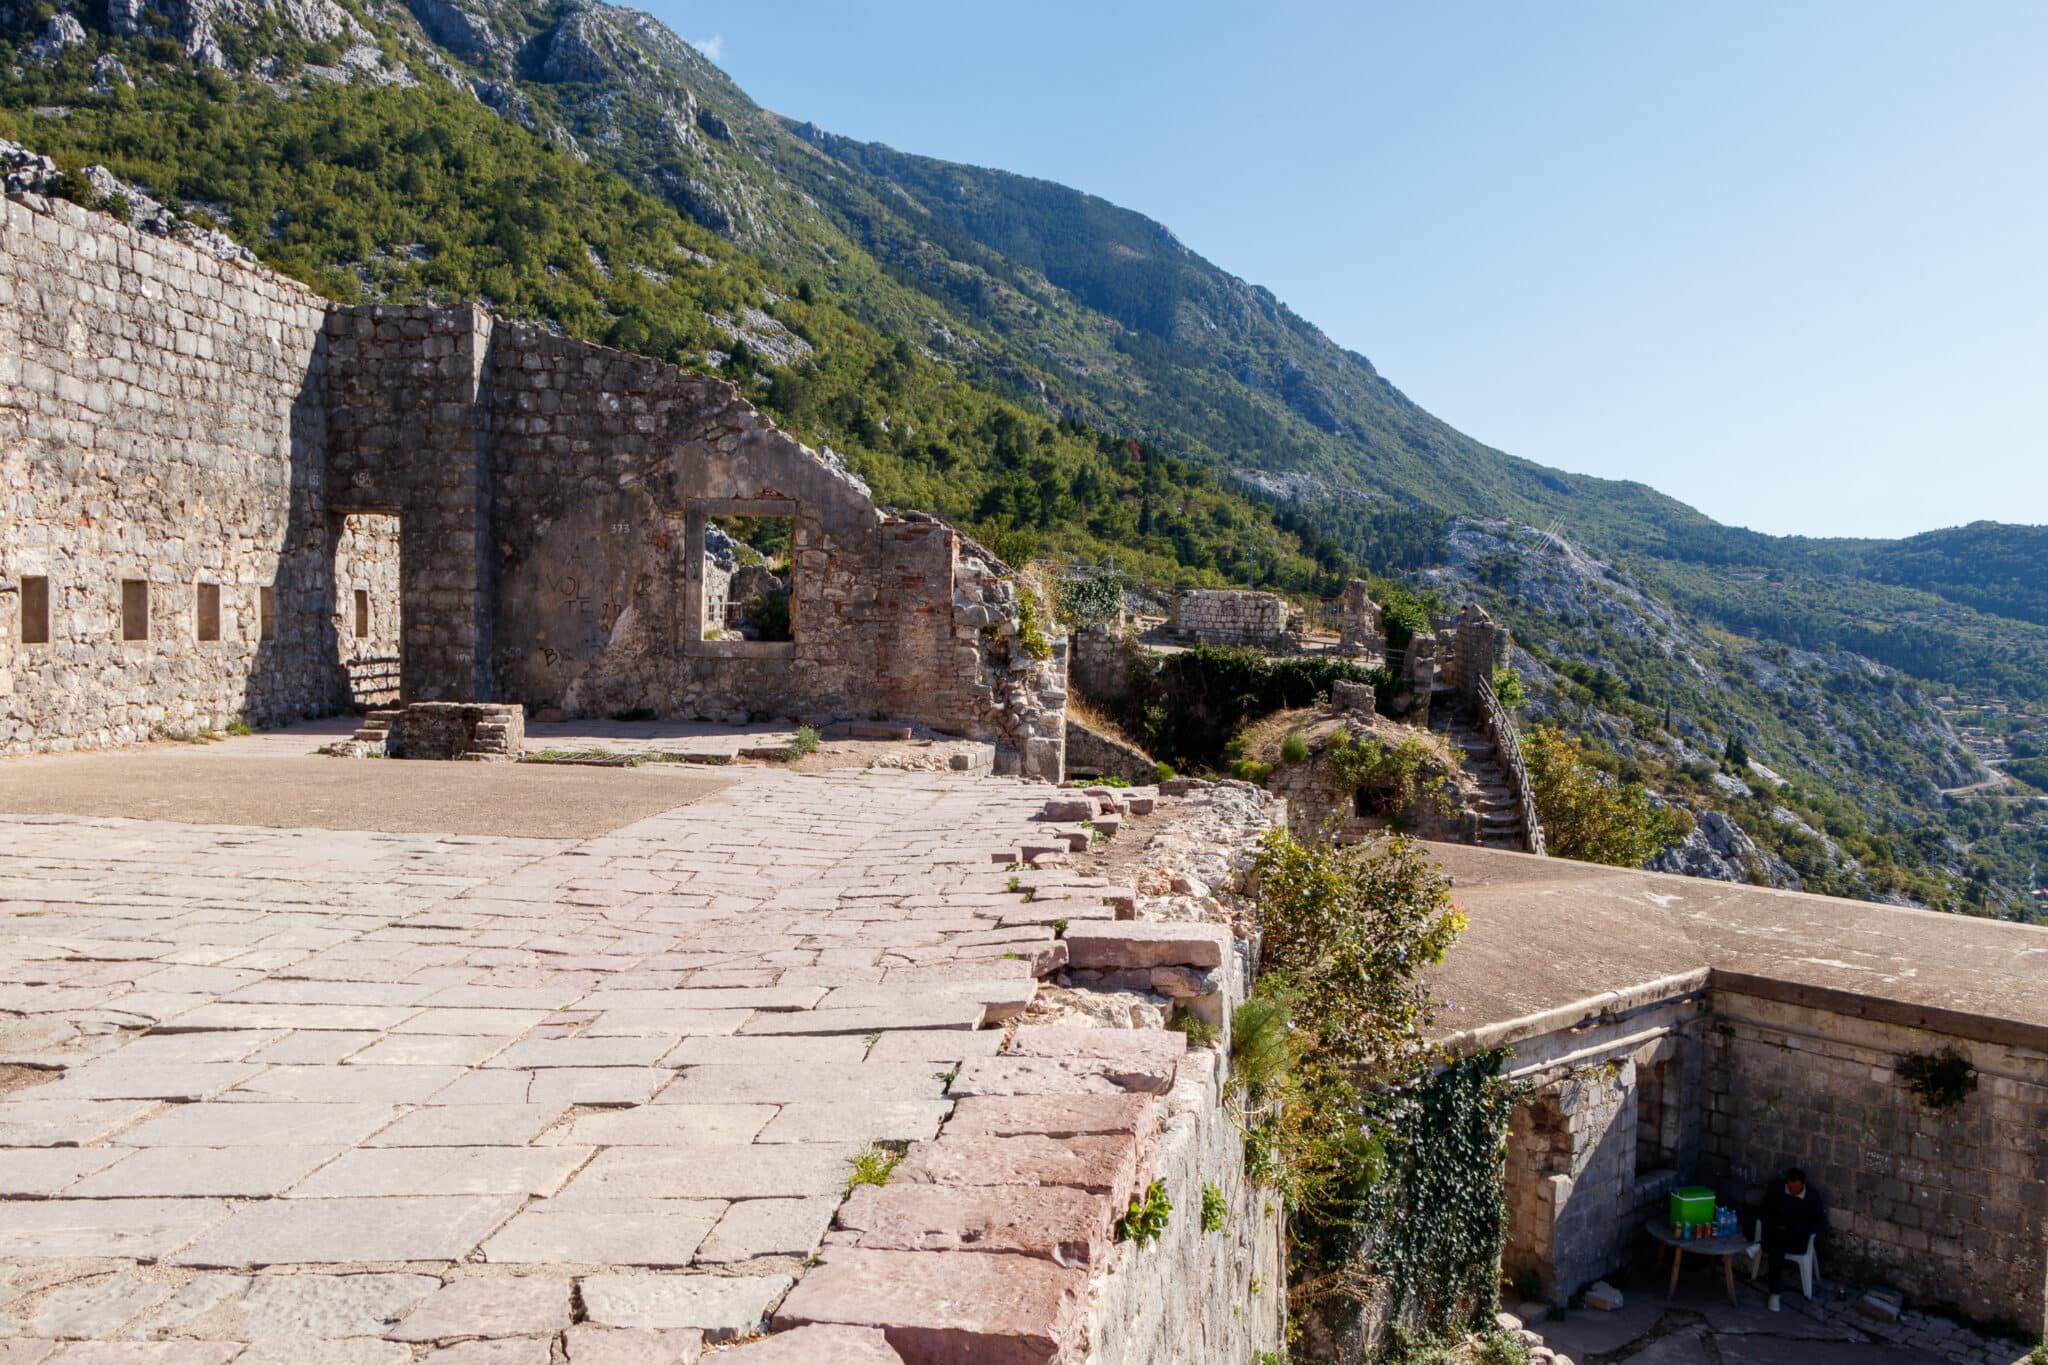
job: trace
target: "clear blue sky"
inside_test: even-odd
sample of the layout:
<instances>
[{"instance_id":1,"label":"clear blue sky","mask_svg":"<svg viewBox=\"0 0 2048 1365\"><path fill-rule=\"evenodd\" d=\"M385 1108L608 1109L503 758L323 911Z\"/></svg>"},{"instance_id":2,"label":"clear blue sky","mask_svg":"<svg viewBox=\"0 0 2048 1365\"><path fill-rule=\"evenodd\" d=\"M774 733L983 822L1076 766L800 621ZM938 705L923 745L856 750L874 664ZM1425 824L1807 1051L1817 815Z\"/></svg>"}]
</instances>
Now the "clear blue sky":
<instances>
[{"instance_id":1,"label":"clear blue sky","mask_svg":"<svg viewBox=\"0 0 2048 1365\"><path fill-rule=\"evenodd\" d=\"M1150 214L1220 266L1268 288L1450 423L1507 451L1575 471L1644 480L1726 521L1784 534L1895 535L1982 518L2048 523L2048 3L1511 3L1381 4L1111 0L994 5L971 0L655 0L652 8L770 109L900 149L1058 180Z\"/></svg>"}]
</instances>

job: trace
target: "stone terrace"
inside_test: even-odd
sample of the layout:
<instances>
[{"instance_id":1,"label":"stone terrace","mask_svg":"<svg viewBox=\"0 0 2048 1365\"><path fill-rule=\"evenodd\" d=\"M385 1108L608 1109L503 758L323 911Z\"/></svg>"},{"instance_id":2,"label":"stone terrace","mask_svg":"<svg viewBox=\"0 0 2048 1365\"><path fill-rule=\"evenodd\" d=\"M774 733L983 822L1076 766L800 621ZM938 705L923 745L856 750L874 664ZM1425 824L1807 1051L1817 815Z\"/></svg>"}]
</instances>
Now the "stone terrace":
<instances>
[{"instance_id":1,"label":"stone terrace","mask_svg":"<svg viewBox=\"0 0 2048 1365\"><path fill-rule=\"evenodd\" d=\"M1046 788L910 774L758 772L699 802L581 841L188 825L61 816L0 818L0 1361L116 1359L82 1343L123 1342L121 1361L690 1362L706 1342L754 1334L778 1303L781 1334L731 1359L882 1361L932 1359L1077 1360L1090 1272L1156 1145L1152 1096L1208 1075L1174 1032L1100 1034L1092 1059L1065 1028L1016 1029L1007 1060L999 1028L1067 956L1050 923L1114 919L1111 888L1070 872L1011 873L1005 865L1054 827L1035 822ZM867 1143L918 1144L882 1199L828 1238L856 1151ZM1036 1225L1020 1226L992 1184L1035 1184ZM788 1298L823 1240L826 1260ZM983 1241L1000 1251L928 1250Z\"/></svg>"}]
</instances>

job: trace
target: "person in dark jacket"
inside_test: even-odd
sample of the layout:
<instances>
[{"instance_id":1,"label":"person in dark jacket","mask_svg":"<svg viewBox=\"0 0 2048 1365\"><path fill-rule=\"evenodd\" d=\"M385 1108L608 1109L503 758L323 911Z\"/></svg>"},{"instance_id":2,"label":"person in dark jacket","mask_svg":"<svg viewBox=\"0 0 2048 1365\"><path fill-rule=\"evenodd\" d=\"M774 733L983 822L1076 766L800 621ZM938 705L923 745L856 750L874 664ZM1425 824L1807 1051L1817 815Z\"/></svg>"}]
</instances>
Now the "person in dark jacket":
<instances>
[{"instance_id":1,"label":"person in dark jacket","mask_svg":"<svg viewBox=\"0 0 2048 1365\"><path fill-rule=\"evenodd\" d=\"M1824 1211L1818 1195L1808 1187L1804 1170L1792 1168L1785 1172L1782 1182L1767 1195L1763 1210L1763 1250L1768 1264L1769 1306L1772 1311L1779 1311L1782 1278L1790 1256L1804 1254L1811 1238L1817 1236L1825 1227Z\"/></svg>"}]
</instances>

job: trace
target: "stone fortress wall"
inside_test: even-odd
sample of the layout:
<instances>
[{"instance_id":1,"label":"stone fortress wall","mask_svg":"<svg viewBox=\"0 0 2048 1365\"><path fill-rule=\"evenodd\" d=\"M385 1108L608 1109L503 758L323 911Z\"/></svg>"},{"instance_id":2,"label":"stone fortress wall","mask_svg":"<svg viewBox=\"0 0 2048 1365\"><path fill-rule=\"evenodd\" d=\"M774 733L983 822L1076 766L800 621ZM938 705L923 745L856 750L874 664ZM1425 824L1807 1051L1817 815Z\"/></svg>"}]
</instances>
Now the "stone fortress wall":
<instances>
[{"instance_id":1,"label":"stone fortress wall","mask_svg":"<svg viewBox=\"0 0 2048 1365\"><path fill-rule=\"evenodd\" d=\"M1511 1134L1508 1188L1512 1232L1502 1267L1508 1276L1533 1270L1556 1302L1629 1261L1648 1220L1661 1217L1673 1186L1703 1182L1744 1210L1747 1232L1770 1182L1793 1164L1805 1168L1827 1207L1829 1230L1821 1249L1822 1272L1830 1281L1888 1284L1919 1305L1944 1305L1982 1322L2015 1321L2037 1333L2048 1321L2048 1043L2038 1028L1714 968L1531 1017L1474 1042L1512 1046L1514 1073L1534 1085ZM1950 1111L1930 1110L1897 1074L1900 1057L1955 1048L1978 1070L1978 1090Z\"/></svg>"},{"instance_id":2,"label":"stone fortress wall","mask_svg":"<svg viewBox=\"0 0 2048 1365\"><path fill-rule=\"evenodd\" d=\"M0 751L94 747L140 741L155 731L221 727L238 714L271 723L327 710L335 703L332 551L322 509L327 416L322 391L324 302L291 282L237 267L74 207L0 200L0 477L8 491L0 522Z\"/></svg>"},{"instance_id":3,"label":"stone fortress wall","mask_svg":"<svg viewBox=\"0 0 2048 1365\"><path fill-rule=\"evenodd\" d=\"M681 717L885 714L997 744L999 768L1057 779L1062 764L1065 644L1036 659L1022 645L1014 574L947 524L879 510L861 483L776 429L722 381L494 319L478 307L336 307L271 274L226 263L61 202L7 201L0 272L0 469L18 491L0 539L0 673L7 683L0 751L123 744L162 730L217 728L240 714L264 724L361 704L407 701L510 701L598 716L646 710ZM714 515L788 516L792 523L791 641L707 639L703 527ZM148 638L122 639L123 580L148 582ZM48 587L48 630L23 613ZM368 593L365 634L356 635L356 591Z\"/></svg>"}]
</instances>

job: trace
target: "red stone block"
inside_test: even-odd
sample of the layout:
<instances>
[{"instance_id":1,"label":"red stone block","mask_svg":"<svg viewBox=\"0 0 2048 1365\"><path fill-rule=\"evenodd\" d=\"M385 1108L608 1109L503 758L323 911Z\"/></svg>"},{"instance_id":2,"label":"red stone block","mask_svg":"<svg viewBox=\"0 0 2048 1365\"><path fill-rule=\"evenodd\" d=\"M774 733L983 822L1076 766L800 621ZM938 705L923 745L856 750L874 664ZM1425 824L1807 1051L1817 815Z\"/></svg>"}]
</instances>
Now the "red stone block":
<instances>
[{"instance_id":1,"label":"red stone block","mask_svg":"<svg viewBox=\"0 0 2048 1365\"><path fill-rule=\"evenodd\" d=\"M1226 959L1232 941L1229 929L1220 925L1142 921L1115 921L1072 925L1065 936L1072 966L1078 969L1112 969L1183 965L1204 968L1220 966Z\"/></svg>"},{"instance_id":2,"label":"red stone block","mask_svg":"<svg viewBox=\"0 0 2048 1365\"><path fill-rule=\"evenodd\" d=\"M1057 1138L1098 1134L1131 1133L1148 1142L1156 1131L1156 1103L1149 1095L1126 1093L1110 1095L1046 1096L979 1096L959 1100L943 1131L950 1136L997 1136L1042 1135Z\"/></svg>"},{"instance_id":3,"label":"red stone block","mask_svg":"<svg viewBox=\"0 0 2048 1365\"><path fill-rule=\"evenodd\" d=\"M1060 1139L1037 1136L1006 1137L944 1135L934 1142L914 1144L893 1175L895 1182L972 1187L1030 1185L1063 1186L1107 1195L1121 1207L1135 1187L1140 1155L1136 1138L1130 1133L1082 1136Z\"/></svg>"},{"instance_id":4,"label":"red stone block","mask_svg":"<svg viewBox=\"0 0 2048 1365\"><path fill-rule=\"evenodd\" d=\"M823 1322L878 1327L907 1365L1078 1365L1085 1347L1087 1273L1035 1257L997 1253L902 1252L861 1249L827 1251L820 1265L803 1277L774 1315L777 1328Z\"/></svg>"},{"instance_id":5,"label":"red stone block","mask_svg":"<svg viewBox=\"0 0 2048 1365\"><path fill-rule=\"evenodd\" d=\"M886 1187L858 1187L838 1213L840 1227L858 1232L861 1247L884 1250L1009 1252L1042 1257L1067 1266L1096 1264L1109 1247L1117 1209L1106 1196L1068 1187L962 1187L894 1183Z\"/></svg>"},{"instance_id":6,"label":"red stone block","mask_svg":"<svg viewBox=\"0 0 2048 1365\"><path fill-rule=\"evenodd\" d=\"M904 1365L903 1358L889 1343L884 1332L872 1326L814 1325L783 1331L725 1352L716 1357L721 1365Z\"/></svg>"}]
</instances>

